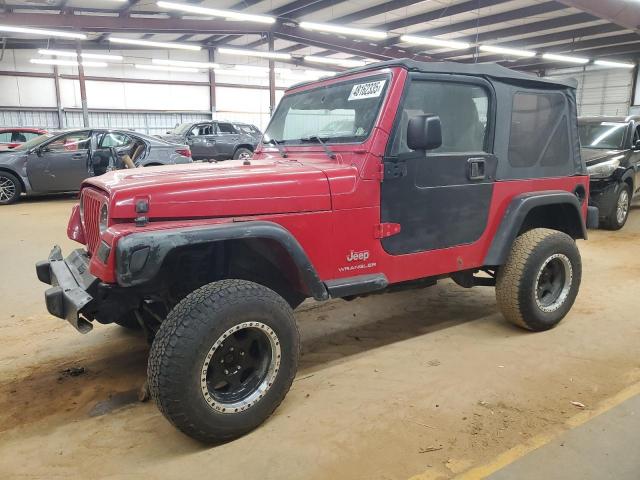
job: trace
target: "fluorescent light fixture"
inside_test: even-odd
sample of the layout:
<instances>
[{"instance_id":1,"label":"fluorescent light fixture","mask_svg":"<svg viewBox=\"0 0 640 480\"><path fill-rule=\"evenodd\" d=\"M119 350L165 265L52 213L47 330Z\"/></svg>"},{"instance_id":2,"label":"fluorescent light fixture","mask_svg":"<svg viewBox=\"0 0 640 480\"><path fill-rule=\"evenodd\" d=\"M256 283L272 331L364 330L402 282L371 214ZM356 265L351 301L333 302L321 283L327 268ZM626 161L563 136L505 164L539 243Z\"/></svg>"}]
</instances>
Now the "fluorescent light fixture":
<instances>
[{"instance_id":1,"label":"fluorescent light fixture","mask_svg":"<svg viewBox=\"0 0 640 480\"><path fill-rule=\"evenodd\" d=\"M251 14L229 10L216 9L178 3L163 1L158 1L157 3L158 7L168 10L171 10L207 16L220 17L230 21L243 21L270 24L274 24L276 20L273 16Z\"/></svg>"},{"instance_id":2,"label":"fluorescent light fixture","mask_svg":"<svg viewBox=\"0 0 640 480\"><path fill-rule=\"evenodd\" d=\"M50 30L33 28L21 27L8 26L0 25L0 32L20 33L29 34L40 35L50 37L58 37L76 39L82 40L86 40L87 36L84 34L61 31Z\"/></svg>"},{"instance_id":3,"label":"fluorescent light fixture","mask_svg":"<svg viewBox=\"0 0 640 480\"><path fill-rule=\"evenodd\" d=\"M549 53L546 53L542 56L544 59L570 63L585 64L589 62L588 58L577 57L561 55Z\"/></svg>"},{"instance_id":4,"label":"fluorescent light fixture","mask_svg":"<svg viewBox=\"0 0 640 480\"><path fill-rule=\"evenodd\" d=\"M199 71L198 69L172 66L155 65L147 64L135 64L135 69L160 71L171 72L194 73L198 73Z\"/></svg>"},{"instance_id":5,"label":"fluorescent light fixture","mask_svg":"<svg viewBox=\"0 0 640 480\"><path fill-rule=\"evenodd\" d=\"M305 56L304 60L309 62L325 64L342 66L347 67L357 67L366 65L366 62L358 60L343 59L339 59L327 57L315 56Z\"/></svg>"},{"instance_id":6,"label":"fluorescent light fixture","mask_svg":"<svg viewBox=\"0 0 640 480\"><path fill-rule=\"evenodd\" d=\"M595 60L594 63L596 65L617 68L634 68L636 64L619 62L604 60Z\"/></svg>"},{"instance_id":7,"label":"fluorescent light fixture","mask_svg":"<svg viewBox=\"0 0 640 480\"><path fill-rule=\"evenodd\" d=\"M290 54L286 53L282 53L265 51L251 50L247 49L225 48L218 48L216 52L223 54L236 55L240 55L273 59L288 60L292 58Z\"/></svg>"},{"instance_id":8,"label":"fluorescent light fixture","mask_svg":"<svg viewBox=\"0 0 640 480\"><path fill-rule=\"evenodd\" d=\"M66 57L77 58L77 53L72 51L66 51L46 49L40 49L37 54L43 55L47 55L61 57ZM119 55L111 55L103 54L87 53L83 52L81 56L84 59L89 59L106 60L119 61L123 60L123 57Z\"/></svg>"},{"instance_id":9,"label":"fluorescent light fixture","mask_svg":"<svg viewBox=\"0 0 640 480\"><path fill-rule=\"evenodd\" d=\"M170 49L177 49L199 51L203 48L199 45L189 44L185 44L169 42L160 42L144 40L126 38L114 37L109 37L109 41L113 43L136 45L151 47Z\"/></svg>"},{"instance_id":10,"label":"fluorescent light fixture","mask_svg":"<svg viewBox=\"0 0 640 480\"><path fill-rule=\"evenodd\" d=\"M159 65L181 67L200 69L215 69L219 68L219 65L215 63L204 62L184 61L175 60L157 59L152 59L152 64Z\"/></svg>"},{"instance_id":11,"label":"fluorescent light fixture","mask_svg":"<svg viewBox=\"0 0 640 480\"><path fill-rule=\"evenodd\" d=\"M29 63L37 64L46 65L65 66L76 67L80 64L75 60L70 60L48 59L31 59ZM104 62L87 62L83 61L82 64L83 67L88 67L103 68L108 66L108 64Z\"/></svg>"},{"instance_id":12,"label":"fluorescent light fixture","mask_svg":"<svg viewBox=\"0 0 640 480\"><path fill-rule=\"evenodd\" d=\"M467 49L471 47L471 43L449 40L440 39L428 37L424 37L411 35L403 35L399 38L401 42L423 45L427 45L455 49Z\"/></svg>"},{"instance_id":13,"label":"fluorescent light fixture","mask_svg":"<svg viewBox=\"0 0 640 480\"><path fill-rule=\"evenodd\" d=\"M342 34L344 35L362 37L374 39L383 39L388 37L387 32L377 30L363 29L328 24L309 22L304 21L299 23L299 26L304 29L309 30Z\"/></svg>"},{"instance_id":14,"label":"fluorescent light fixture","mask_svg":"<svg viewBox=\"0 0 640 480\"><path fill-rule=\"evenodd\" d=\"M535 51L516 49L504 47L489 45L480 45L479 50L492 53L508 55L520 57L533 57L537 54Z\"/></svg>"}]
</instances>

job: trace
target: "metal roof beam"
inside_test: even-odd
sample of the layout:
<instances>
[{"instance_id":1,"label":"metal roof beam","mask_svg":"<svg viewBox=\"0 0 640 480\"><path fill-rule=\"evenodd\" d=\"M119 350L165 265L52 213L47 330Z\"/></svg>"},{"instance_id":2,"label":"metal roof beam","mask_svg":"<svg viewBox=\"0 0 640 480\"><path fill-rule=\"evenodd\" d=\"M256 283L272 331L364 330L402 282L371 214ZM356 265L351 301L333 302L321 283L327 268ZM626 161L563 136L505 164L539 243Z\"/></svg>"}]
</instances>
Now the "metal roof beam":
<instances>
[{"instance_id":1,"label":"metal roof beam","mask_svg":"<svg viewBox=\"0 0 640 480\"><path fill-rule=\"evenodd\" d=\"M627 0L559 0L563 4L589 13L599 18L616 24L628 29L640 32L640 8L638 8L637 2L630 2Z\"/></svg>"}]
</instances>

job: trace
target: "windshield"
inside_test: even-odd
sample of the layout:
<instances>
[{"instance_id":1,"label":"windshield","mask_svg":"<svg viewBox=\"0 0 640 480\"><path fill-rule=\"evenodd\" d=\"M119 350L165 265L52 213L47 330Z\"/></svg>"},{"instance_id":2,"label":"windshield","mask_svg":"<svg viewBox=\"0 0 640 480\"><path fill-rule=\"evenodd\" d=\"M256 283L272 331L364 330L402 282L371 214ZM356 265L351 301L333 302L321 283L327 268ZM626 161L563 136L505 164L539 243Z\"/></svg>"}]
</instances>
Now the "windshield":
<instances>
[{"instance_id":1,"label":"windshield","mask_svg":"<svg viewBox=\"0 0 640 480\"><path fill-rule=\"evenodd\" d=\"M264 139L265 143L273 140L285 144L296 144L313 137L318 137L329 143L346 143L363 142L370 134L378 115L390 78L387 74L341 82L289 95L284 95L265 133Z\"/></svg>"},{"instance_id":2,"label":"windshield","mask_svg":"<svg viewBox=\"0 0 640 480\"><path fill-rule=\"evenodd\" d=\"M29 150L43 143L54 136L51 134L44 134L34 138L28 141L13 149L13 151L24 151Z\"/></svg>"},{"instance_id":3,"label":"windshield","mask_svg":"<svg viewBox=\"0 0 640 480\"><path fill-rule=\"evenodd\" d=\"M596 123L587 123L579 124L579 134L581 146L586 148L607 149L619 149L623 147L624 137L627 125L626 123L612 122L598 122Z\"/></svg>"},{"instance_id":4,"label":"windshield","mask_svg":"<svg viewBox=\"0 0 640 480\"><path fill-rule=\"evenodd\" d=\"M177 135L183 135L194 125L191 123L184 123L175 127L170 133Z\"/></svg>"}]
</instances>

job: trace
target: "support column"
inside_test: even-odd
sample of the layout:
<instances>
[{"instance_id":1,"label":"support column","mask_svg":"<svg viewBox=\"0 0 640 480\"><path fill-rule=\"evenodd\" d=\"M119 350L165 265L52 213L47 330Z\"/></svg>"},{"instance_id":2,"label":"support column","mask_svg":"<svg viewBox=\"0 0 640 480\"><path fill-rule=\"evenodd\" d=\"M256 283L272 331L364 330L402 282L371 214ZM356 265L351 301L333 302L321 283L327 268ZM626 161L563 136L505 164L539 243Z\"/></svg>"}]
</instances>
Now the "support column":
<instances>
[{"instance_id":1,"label":"support column","mask_svg":"<svg viewBox=\"0 0 640 480\"><path fill-rule=\"evenodd\" d=\"M213 121L215 118L217 109L216 100L216 81L215 72L213 68L209 68L209 73L210 100L211 115ZM215 56L214 49L210 47L209 52L209 62L214 64Z\"/></svg>"},{"instance_id":2,"label":"support column","mask_svg":"<svg viewBox=\"0 0 640 480\"><path fill-rule=\"evenodd\" d=\"M269 60L269 83L270 105L270 114L272 115L274 111L276 105L275 84L275 64L274 60ZM273 37L271 33L269 33L268 40L268 47L270 52L274 52L274 41Z\"/></svg>"},{"instance_id":3,"label":"support column","mask_svg":"<svg viewBox=\"0 0 640 480\"><path fill-rule=\"evenodd\" d=\"M57 66L54 66L54 81L56 101L58 121L58 128L62 129L66 128L65 120L64 117L64 113L62 109L60 89L59 74L59 70Z\"/></svg>"},{"instance_id":4,"label":"support column","mask_svg":"<svg viewBox=\"0 0 640 480\"><path fill-rule=\"evenodd\" d=\"M89 120L87 100L85 79L84 70L82 63L82 52L81 47L78 41L76 48L77 57L78 65L78 73L80 90L82 107L83 117L83 121L84 127L89 127Z\"/></svg>"}]
</instances>

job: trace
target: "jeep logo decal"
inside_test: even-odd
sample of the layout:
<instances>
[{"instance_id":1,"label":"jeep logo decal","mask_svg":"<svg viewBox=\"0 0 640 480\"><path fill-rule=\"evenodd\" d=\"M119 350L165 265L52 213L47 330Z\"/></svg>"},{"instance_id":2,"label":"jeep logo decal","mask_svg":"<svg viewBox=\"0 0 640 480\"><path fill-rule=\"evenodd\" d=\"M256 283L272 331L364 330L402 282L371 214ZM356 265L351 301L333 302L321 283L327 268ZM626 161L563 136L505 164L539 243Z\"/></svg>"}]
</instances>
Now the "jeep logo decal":
<instances>
[{"instance_id":1,"label":"jeep logo decal","mask_svg":"<svg viewBox=\"0 0 640 480\"><path fill-rule=\"evenodd\" d=\"M365 261L370 257L370 253L368 250L362 251L354 251L352 249L346 257L346 260L349 262L361 261Z\"/></svg>"}]
</instances>

